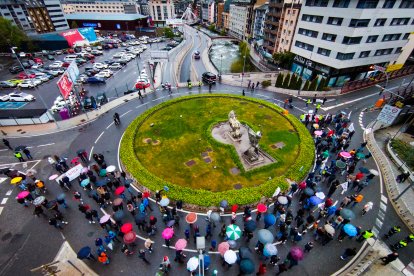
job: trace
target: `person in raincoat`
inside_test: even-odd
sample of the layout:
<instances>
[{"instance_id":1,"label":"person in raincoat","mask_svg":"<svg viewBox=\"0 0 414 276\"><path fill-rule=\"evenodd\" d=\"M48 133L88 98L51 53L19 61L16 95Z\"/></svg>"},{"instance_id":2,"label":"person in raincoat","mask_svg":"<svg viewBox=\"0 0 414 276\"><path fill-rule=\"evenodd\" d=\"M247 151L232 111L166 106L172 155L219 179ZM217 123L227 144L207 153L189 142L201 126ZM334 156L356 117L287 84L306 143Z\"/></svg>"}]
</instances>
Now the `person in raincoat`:
<instances>
[{"instance_id":1,"label":"person in raincoat","mask_svg":"<svg viewBox=\"0 0 414 276\"><path fill-rule=\"evenodd\" d=\"M369 211L373 209L373 202L368 202L368 203L364 205L362 212L362 216L363 216Z\"/></svg>"},{"instance_id":2,"label":"person in raincoat","mask_svg":"<svg viewBox=\"0 0 414 276\"><path fill-rule=\"evenodd\" d=\"M171 264L168 256L164 256L159 269L166 274L168 273L171 267Z\"/></svg>"}]
</instances>

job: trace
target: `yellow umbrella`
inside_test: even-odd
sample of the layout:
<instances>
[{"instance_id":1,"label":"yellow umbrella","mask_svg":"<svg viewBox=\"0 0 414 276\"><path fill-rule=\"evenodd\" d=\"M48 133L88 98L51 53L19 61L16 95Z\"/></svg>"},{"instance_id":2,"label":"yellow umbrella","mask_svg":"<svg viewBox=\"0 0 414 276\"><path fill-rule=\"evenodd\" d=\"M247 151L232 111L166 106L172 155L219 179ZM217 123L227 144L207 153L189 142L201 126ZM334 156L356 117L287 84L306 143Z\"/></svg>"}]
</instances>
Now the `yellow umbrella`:
<instances>
[{"instance_id":1,"label":"yellow umbrella","mask_svg":"<svg viewBox=\"0 0 414 276\"><path fill-rule=\"evenodd\" d=\"M11 180L11 184L16 184L21 182L23 178L21 177L16 177Z\"/></svg>"}]
</instances>

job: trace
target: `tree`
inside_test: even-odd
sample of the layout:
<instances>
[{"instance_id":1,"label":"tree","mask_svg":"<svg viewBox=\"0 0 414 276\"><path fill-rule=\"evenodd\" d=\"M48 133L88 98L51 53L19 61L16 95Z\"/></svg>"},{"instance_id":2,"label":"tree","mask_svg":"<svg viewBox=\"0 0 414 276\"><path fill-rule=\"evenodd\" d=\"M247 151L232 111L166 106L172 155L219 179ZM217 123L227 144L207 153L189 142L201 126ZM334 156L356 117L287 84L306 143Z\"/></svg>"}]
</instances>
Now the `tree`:
<instances>
[{"instance_id":1,"label":"tree","mask_svg":"<svg viewBox=\"0 0 414 276\"><path fill-rule=\"evenodd\" d=\"M0 17L0 52L5 52L10 53L10 48L13 47L18 47L19 49L27 47L28 44L30 44L30 40L25 33L16 26L11 23L12 22L8 20L3 17Z\"/></svg>"},{"instance_id":2,"label":"tree","mask_svg":"<svg viewBox=\"0 0 414 276\"><path fill-rule=\"evenodd\" d=\"M208 29L213 32L217 31L216 30L216 28L215 24L212 24L208 26Z\"/></svg>"},{"instance_id":3,"label":"tree","mask_svg":"<svg viewBox=\"0 0 414 276\"><path fill-rule=\"evenodd\" d=\"M222 36L226 36L227 34L225 30L226 29L222 29L220 32L221 37Z\"/></svg>"},{"instance_id":4,"label":"tree","mask_svg":"<svg viewBox=\"0 0 414 276\"><path fill-rule=\"evenodd\" d=\"M326 86L326 80L325 78L321 78L321 79L318 86L317 90L320 91L324 91L324 89Z\"/></svg>"},{"instance_id":5,"label":"tree","mask_svg":"<svg viewBox=\"0 0 414 276\"><path fill-rule=\"evenodd\" d=\"M310 84L309 80L306 80L305 84L304 85L302 90L305 91L309 91L309 88Z\"/></svg>"},{"instance_id":6,"label":"tree","mask_svg":"<svg viewBox=\"0 0 414 276\"><path fill-rule=\"evenodd\" d=\"M271 85L271 80L263 80L261 83L262 87L265 88Z\"/></svg>"},{"instance_id":7,"label":"tree","mask_svg":"<svg viewBox=\"0 0 414 276\"><path fill-rule=\"evenodd\" d=\"M71 25L71 29L77 29L78 27L78 25L76 21L72 21Z\"/></svg>"},{"instance_id":8,"label":"tree","mask_svg":"<svg viewBox=\"0 0 414 276\"><path fill-rule=\"evenodd\" d=\"M288 88L290 82L291 76L289 72L285 77L283 83L282 87L286 89Z\"/></svg>"},{"instance_id":9,"label":"tree","mask_svg":"<svg viewBox=\"0 0 414 276\"><path fill-rule=\"evenodd\" d=\"M277 63L278 63L280 67L290 70L291 67L295 56L296 55L290 52L279 52L273 54L273 60Z\"/></svg>"},{"instance_id":10,"label":"tree","mask_svg":"<svg viewBox=\"0 0 414 276\"><path fill-rule=\"evenodd\" d=\"M241 57L246 56L246 57L249 56L250 52L250 49L247 42L245 41L243 41L239 43L239 52Z\"/></svg>"},{"instance_id":11,"label":"tree","mask_svg":"<svg viewBox=\"0 0 414 276\"><path fill-rule=\"evenodd\" d=\"M283 79L283 74L279 73L276 80L275 87L282 87L283 85L283 81L284 77Z\"/></svg>"},{"instance_id":12,"label":"tree","mask_svg":"<svg viewBox=\"0 0 414 276\"><path fill-rule=\"evenodd\" d=\"M288 88L292 90L295 90L296 89L297 79L297 75L295 74L293 74L290 81L289 86Z\"/></svg>"},{"instance_id":13,"label":"tree","mask_svg":"<svg viewBox=\"0 0 414 276\"><path fill-rule=\"evenodd\" d=\"M309 89L309 91L315 91L317 88L317 83L318 79L315 77L310 84Z\"/></svg>"},{"instance_id":14,"label":"tree","mask_svg":"<svg viewBox=\"0 0 414 276\"><path fill-rule=\"evenodd\" d=\"M175 36L173 30L171 28L167 27L163 29L164 35L166 38L173 38Z\"/></svg>"}]
</instances>

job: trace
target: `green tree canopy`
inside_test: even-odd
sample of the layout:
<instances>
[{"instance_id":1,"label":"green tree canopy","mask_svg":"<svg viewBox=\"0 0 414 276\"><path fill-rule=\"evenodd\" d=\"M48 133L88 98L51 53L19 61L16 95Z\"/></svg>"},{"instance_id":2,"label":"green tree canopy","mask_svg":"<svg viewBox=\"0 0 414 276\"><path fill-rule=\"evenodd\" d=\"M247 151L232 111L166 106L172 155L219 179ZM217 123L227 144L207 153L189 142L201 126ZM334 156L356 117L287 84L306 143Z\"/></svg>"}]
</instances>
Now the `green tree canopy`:
<instances>
[{"instance_id":1,"label":"green tree canopy","mask_svg":"<svg viewBox=\"0 0 414 276\"><path fill-rule=\"evenodd\" d=\"M71 26L72 29L74 29L78 28L78 23L77 25L76 21L72 21Z\"/></svg>"},{"instance_id":2,"label":"green tree canopy","mask_svg":"<svg viewBox=\"0 0 414 276\"><path fill-rule=\"evenodd\" d=\"M276 80L275 87L282 87L283 83L283 74L279 73Z\"/></svg>"},{"instance_id":3,"label":"green tree canopy","mask_svg":"<svg viewBox=\"0 0 414 276\"><path fill-rule=\"evenodd\" d=\"M163 29L164 36L167 38L173 38L175 36L173 30L171 28L167 27Z\"/></svg>"},{"instance_id":4,"label":"green tree canopy","mask_svg":"<svg viewBox=\"0 0 414 276\"><path fill-rule=\"evenodd\" d=\"M273 60L277 63L283 68L290 70L291 67L294 59L295 54L290 52L279 52L273 54Z\"/></svg>"},{"instance_id":5,"label":"green tree canopy","mask_svg":"<svg viewBox=\"0 0 414 276\"><path fill-rule=\"evenodd\" d=\"M290 84L291 76L289 72L285 77L283 83L282 87L286 89L289 87L289 82Z\"/></svg>"},{"instance_id":6,"label":"green tree canopy","mask_svg":"<svg viewBox=\"0 0 414 276\"><path fill-rule=\"evenodd\" d=\"M10 48L13 47L18 47L20 51L20 49L27 46L29 39L25 33L20 29L16 26L12 24L12 22L2 17L0 17L0 51L3 52L10 52Z\"/></svg>"}]
</instances>

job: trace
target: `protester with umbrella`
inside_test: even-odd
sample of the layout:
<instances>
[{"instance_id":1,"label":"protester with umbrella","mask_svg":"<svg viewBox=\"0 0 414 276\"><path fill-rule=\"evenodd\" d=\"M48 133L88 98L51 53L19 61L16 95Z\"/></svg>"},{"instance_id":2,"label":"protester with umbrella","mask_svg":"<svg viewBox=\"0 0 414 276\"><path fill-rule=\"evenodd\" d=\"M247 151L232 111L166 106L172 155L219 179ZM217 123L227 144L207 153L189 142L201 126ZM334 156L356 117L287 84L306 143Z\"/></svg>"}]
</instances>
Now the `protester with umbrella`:
<instances>
[{"instance_id":1,"label":"protester with umbrella","mask_svg":"<svg viewBox=\"0 0 414 276\"><path fill-rule=\"evenodd\" d=\"M87 259L91 260L91 259L96 261L95 255L91 254L91 248L88 246L87 246L80 249L77 254L77 258L82 260L83 259Z\"/></svg>"}]
</instances>

